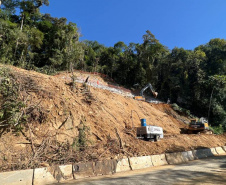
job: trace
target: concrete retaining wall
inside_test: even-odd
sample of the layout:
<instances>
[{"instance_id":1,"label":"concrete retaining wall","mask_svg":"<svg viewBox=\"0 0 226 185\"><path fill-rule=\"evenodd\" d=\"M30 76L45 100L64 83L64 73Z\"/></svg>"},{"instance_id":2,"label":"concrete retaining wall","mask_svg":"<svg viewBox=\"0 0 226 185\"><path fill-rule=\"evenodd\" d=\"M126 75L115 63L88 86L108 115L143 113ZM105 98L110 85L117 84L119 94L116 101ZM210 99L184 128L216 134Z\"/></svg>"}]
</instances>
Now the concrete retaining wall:
<instances>
[{"instance_id":1,"label":"concrete retaining wall","mask_svg":"<svg viewBox=\"0 0 226 185\"><path fill-rule=\"evenodd\" d=\"M101 175L108 175L116 173L117 163L117 161L113 159L109 160L99 161L93 162L79 163L73 164L72 173L73 173L73 177L76 179L86 178L89 177Z\"/></svg>"},{"instance_id":2,"label":"concrete retaining wall","mask_svg":"<svg viewBox=\"0 0 226 185\"><path fill-rule=\"evenodd\" d=\"M165 154L161 154L159 155L154 155L150 156L151 158L151 159L153 166L158 166L167 165L168 164L166 158Z\"/></svg>"},{"instance_id":3,"label":"concrete retaining wall","mask_svg":"<svg viewBox=\"0 0 226 185\"><path fill-rule=\"evenodd\" d=\"M78 179L90 177L94 176L94 163L92 162L89 162L85 163L78 163L73 165L73 175L75 179Z\"/></svg>"},{"instance_id":4,"label":"concrete retaining wall","mask_svg":"<svg viewBox=\"0 0 226 185\"><path fill-rule=\"evenodd\" d=\"M226 153L226 146L222 146L222 147Z\"/></svg>"},{"instance_id":5,"label":"concrete retaining wall","mask_svg":"<svg viewBox=\"0 0 226 185\"><path fill-rule=\"evenodd\" d=\"M225 152L223 148L221 147L217 147L215 148L217 153L220 154L224 154Z\"/></svg>"},{"instance_id":6,"label":"concrete retaining wall","mask_svg":"<svg viewBox=\"0 0 226 185\"><path fill-rule=\"evenodd\" d=\"M0 184L3 185L30 185L32 184L33 176L33 171L32 169L30 170L24 170L8 172L0 173Z\"/></svg>"},{"instance_id":7,"label":"concrete retaining wall","mask_svg":"<svg viewBox=\"0 0 226 185\"><path fill-rule=\"evenodd\" d=\"M185 163L187 162L195 159L192 151L186 151L184 152L168 153L166 155L166 159L169 165L170 164L176 164Z\"/></svg>"},{"instance_id":8,"label":"concrete retaining wall","mask_svg":"<svg viewBox=\"0 0 226 185\"><path fill-rule=\"evenodd\" d=\"M117 161L112 159L113 160L98 161L95 163L94 170L94 174L97 175L108 175L116 173L116 171Z\"/></svg>"},{"instance_id":9,"label":"concrete retaining wall","mask_svg":"<svg viewBox=\"0 0 226 185\"><path fill-rule=\"evenodd\" d=\"M193 150L193 154L195 159L200 159L208 157L214 156L214 152L213 154L212 149L209 148L205 149Z\"/></svg>"},{"instance_id":10,"label":"concrete retaining wall","mask_svg":"<svg viewBox=\"0 0 226 185\"><path fill-rule=\"evenodd\" d=\"M218 155L218 153L217 153L215 148L210 148L211 151L213 155Z\"/></svg>"},{"instance_id":11,"label":"concrete retaining wall","mask_svg":"<svg viewBox=\"0 0 226 185\"><path fill-rule=\"evenodd\" d=\"M58 175L54 176L57 178L55 179L48 168L37 168L39 169L35 169L34 172L34 181L33 181L35 185L39 185L52 183L56 183L61 180Z\"/></svg>"},{"instance_id":12,"label":"concrete retaining wall","mask_svg":"<svg viewBox=\"0 0 226 185\"><path fill-rule=\"evenodd\" d=\"M192 151L188 151L184 152L181 152L182 156L184 162L186 162L194 160L194 157Z\"/></svg>"},{"instance_id":13,"label":"concrete retaining wall","mask_svg":"<svg viewBox=\"0 0 226 185\"><path fill-rule=\"evenodd\" d=\"M93 176L115 174L113 173L128 171L138 169L146 168L154 166L158 166L170 164L175 164L184 163L192 160L204 158L226 153L226 146L222 146L224 147L208 148L195 150L191 151L171 153L156 155L137 157L133 157L129 158L125 157L119 160L112 159L101 161L90 162L82 163L76 163L72 165L55 166L44 168L39 168L32 170L24 170L0 173L0 185L37 185L54 184L68 180L85 178Z\"/></svg>"},{"instance_id":14,"label":"concrete retaining wall","mask_svg":"<svg viewBox=\"0 0 226 185\"><path fill-rule=\"evenodd\" d=\"M121 172L132 170L131 166L130 165L129 159L127 158L123 158L125 159L118 160L117 163L116 169L116 173Z\"/></svg>"},{"instance_id":15,"label":"concrete retaining wall","mask_svg":"<svg viewBox=\"0 0 226 185\"><path fill-rule=\"evenodd\" d=\"M60 168L60 169L62 173L63 178L66 180L72 180L73 178L73 176L72 169L73 171L72 167L74 166L70 165L63 165L58 167Z\"/></svg>"},{"instance_id":16,"label":"concrete retaining wall","mask_svg":"<svg viewBox=\"0 0 226 185\"><path fill-rule=\"evenodd\" d=\"M181 152L176 152L178 153L167 153L166 155L166 159L169 165L170 164L178 164L182 163L187 162L183 157Z\"/></svg>"},{"instance_id":17,"label":"concrete retaining wall","mask_svg":"<svg viewBox=\"0 0 226 185\"><path fill-rule=\"evenodd\" d=\"M129 158L130 163L132 170L146 168L153 166L151 158L151 156L143 156L141 157L135 157Z\"/></svg>"}]
</instances>

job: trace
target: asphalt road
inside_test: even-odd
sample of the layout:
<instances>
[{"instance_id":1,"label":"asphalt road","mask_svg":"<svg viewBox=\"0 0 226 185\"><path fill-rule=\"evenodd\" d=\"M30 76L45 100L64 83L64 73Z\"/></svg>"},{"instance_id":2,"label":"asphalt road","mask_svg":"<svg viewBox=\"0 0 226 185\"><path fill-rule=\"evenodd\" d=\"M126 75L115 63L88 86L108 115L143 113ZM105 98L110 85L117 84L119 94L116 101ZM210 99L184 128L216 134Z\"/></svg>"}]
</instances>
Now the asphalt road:
<instances>
[{"instance_id":1,"label":"asphalt road","mask_svg":"<svg viewBox=\"0 0 226 185\"><path fill-rule=\"evenodd\" d=\"M220 156L199 160L191 161L185 164L175 165L171 165L159 167L155 167L127 172L116 174L110 176L89 178L84 180L76 180L63 184L66 185L116 185L114 184L121 185L172 185L170 184L177 185L186 185L190 184L194 185L212 184L210 185L217 184L222 184L226 185L226 155Z\"/></svg>"}]
</instances>

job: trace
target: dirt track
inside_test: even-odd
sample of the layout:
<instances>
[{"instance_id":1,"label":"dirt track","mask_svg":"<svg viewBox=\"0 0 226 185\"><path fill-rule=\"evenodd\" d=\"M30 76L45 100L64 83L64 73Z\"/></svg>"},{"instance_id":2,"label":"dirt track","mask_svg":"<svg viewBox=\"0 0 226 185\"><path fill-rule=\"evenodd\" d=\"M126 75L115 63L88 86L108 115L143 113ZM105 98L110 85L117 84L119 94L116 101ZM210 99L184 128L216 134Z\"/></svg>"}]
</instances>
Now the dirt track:
<instances>
[{"instance_id":1,"label":"dirt track","mask_svg":"<svg viewBox=\"0 0 226 185\"><path fill-rule=\"evenodd\" d=\"M167 152L191 150L196 148L213 147L226 145L226 136L206 135L192 135L180 134L182 128L186 128L187 118L179 115L168 104L153 104L132 99L132 98L113 93L109 91L88 86L88 90L79 83L76 84L76 91L72 92L69 79L61 77L69 74L67 73L54 76L49 76L35 72L11 67L15 79L21 86L21 96L23 100L27 99L27 107L38 107L32 111L29 121L31 133L26 125L21 134L4 133L0 139L0 157L5 160L0 161L0 166L2 166L2 170L22 168L27 168L34 166L50 165L56 163L65 163L77 161L97 160L103 158L120 158L124 156L136 156L154 154L158 154ZM140 118L145 118L148 124L160 126L164 129L165 138L157 143L144 141L136 139L135 134L132 127L140 126ZM87 141L88 147L85 149L71 147L75 142L81 128L81 120L86 125L88 137ZM94 75L90 75L90 80L97 81L101 84L108 84L101 77ZM31 148L33 142L34 154ZM76 73L77 77L82 74ZM83 78L88 76L83 74ZM120 139L122 145L120 148Z\"/></svg>"}]
</instances>

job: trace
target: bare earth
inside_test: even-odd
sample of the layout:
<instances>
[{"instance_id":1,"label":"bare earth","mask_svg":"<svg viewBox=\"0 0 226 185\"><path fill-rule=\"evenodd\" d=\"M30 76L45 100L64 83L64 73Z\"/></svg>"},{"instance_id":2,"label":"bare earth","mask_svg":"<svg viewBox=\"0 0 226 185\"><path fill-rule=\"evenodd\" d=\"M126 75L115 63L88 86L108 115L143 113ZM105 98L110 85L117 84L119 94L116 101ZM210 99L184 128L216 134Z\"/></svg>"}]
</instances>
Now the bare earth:
<instances>
[{"instance_id":1,"label":"bare earth","mask_svg":"<svg viewBox=\"0 0 226 185\"><path fill-rule=\"evenodd\" d=\"M0 161L1 171L20 169L45 166L56 164L64 164L81 161L99 160L105 158L120 158L124 156L138 156L180 151L186 151L199 148L223 146L226 145L226 135L193 135L181 134L181 130L187 127L186 122L190 121L187 118L178 114L167 104L153 104L141 101L137 101L131 98L105 90L88 86L88 90L79 83L76 83L76 89L73 93L70 83L70 73L62 73L55 76L49 76L32 71L28 71L14 67L10 67L15 80L20 84L21 91L20 96L27 104L30 111L29 124L25 125L21 133L13 133L9 130L2 133L0 140ZM136 139L133 127L140 126L140 118L146 118L147 124L161 126L164 130L165 138L157 142L145 141ZM89 146L85 148L76 147L79 132L82 128L81 121L86 124L86 132L89 136L85 143ZM76 76L81 79L85 79L89 75L89 81L94 82L100 85L105 85L109 83L100 76L75 72Z\"/></svg>"}]
</instances>

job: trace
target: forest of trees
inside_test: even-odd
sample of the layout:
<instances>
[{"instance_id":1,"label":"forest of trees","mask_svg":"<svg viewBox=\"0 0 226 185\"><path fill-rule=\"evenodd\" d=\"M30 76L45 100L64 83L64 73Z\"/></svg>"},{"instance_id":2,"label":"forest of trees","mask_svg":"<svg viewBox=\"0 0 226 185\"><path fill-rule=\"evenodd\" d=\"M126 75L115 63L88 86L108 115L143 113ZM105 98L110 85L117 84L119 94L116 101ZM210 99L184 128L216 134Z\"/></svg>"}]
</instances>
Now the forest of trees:
<instances>
[{"instance_id":1,"label":"forest of trees","mask_svg":"<svg viewBox=\"0 0 226 185\"><path fill-rule=\"evenodd\" d=\"M108 75L112 78L119 84L129 88L133 88L134 84L139 84L140 89L149 82L153 85L156 91L159 92L159 98L165 101L170 98L171 102L191 111L193 115L208 117L211 124L215 126L221 125L226 129L226 40L217 38L211 39L208 43L198 46L192 50L187 50L175 47L174 49L170 50L165 46L161 44L149 30L143 33L143 43L131 43L127 45L122 42L118 42L112 47L106 47L96 41L79 41L80 34L75 23L67 22L67 18L55 18L48 14L40 14L40 6L50 5L48 0L0 0L0 63L14 65L20 67L50 74L56 71L69 70L72 68L86 71L103 73Z\"/></svg>"}]
</instances>

